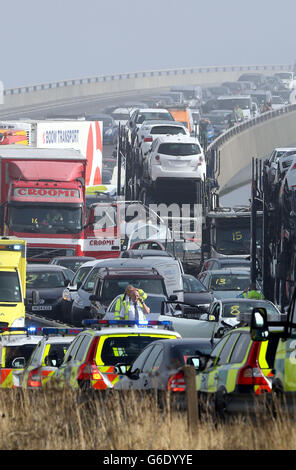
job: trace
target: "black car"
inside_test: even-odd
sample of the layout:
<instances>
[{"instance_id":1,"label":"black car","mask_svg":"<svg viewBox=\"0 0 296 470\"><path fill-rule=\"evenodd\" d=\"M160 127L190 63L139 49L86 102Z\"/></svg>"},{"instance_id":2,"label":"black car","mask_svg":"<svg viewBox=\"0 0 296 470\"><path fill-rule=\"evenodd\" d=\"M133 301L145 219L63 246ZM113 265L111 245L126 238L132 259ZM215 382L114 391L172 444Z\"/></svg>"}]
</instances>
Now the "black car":
<instances>
[{"instance_id":1,"label":"black car","mask_svg":"<svg viewBox=\"0 0 296 470\"><path fill-rule=\"evenodd\" d=\"M213 342L209 339L167 339L155 341L147 346L138 356L127 371L125 371L125 365L117 364L119 374L124 376L114 385L114 390L130 390L153 391L157 390L161 400L161 392L170 391L176 400L175 404L182 408L186 406L185 394L186 388L184 373L182 369L186 363L190 363L190 359L197 355L199 352L205 355L210 354L217 340Z\"/></svg>"},{"instance_id":2,"label":"black car","mask_svg":"<svg viewBox=\"0 0 296 470\"><path fill-rule=\"evenodd\" d=\"M69 269L75 273L81 265L88 261L94 260L97 258L85 256L68 256L62 257L63 256L59 257L52 258L49 264L58 265L63 266Z\"/></svg>"},{"instance_id":3,"label":"black car","mask_svg":"<svg viewBox=\"0 0 296 470\"><path fill-rule=\"evenodd\" d=\"M198 305L199 309L195 314L195 316L200 313L208 312L211 304L214 300L214 295L206 289L202 282L197 279L193 276L188 274L182 274L184 290L184 302L189 304ZM185 314L191 311L192 316L192 310L190 307L184 306L184 312Z\"/></svg>"},{"instance_id":4,"label":"black car","mask_svg":"<svg viewBox=\"0 0 296 470\"><path fill-rule=\"evenodd\" d=\"M242 269L250 269L251 265L251 263L249 259L242 258L238 257L224 257L222 258L210 258L205 261L201 269L200 273L205 271L212 270L235 268Z\"/></svg>"},{"instance_id":5,"label":"black car","mask_svg":"<svg viewBox=\"0 0 296 470\"><path fill-rule=\"evenodd\" d=\"M118 132L118 127L112 116L105 114L95 114L93 115L87 115L86 114L85 119L91 121L101 121L103 124L103 144L114 144L117 142Z\"/></svg>"},{"instance_id":6,"label":"black car","mask_svg":"<svg viewBox=\"0 0 296 470\"><path fill-rule=\"evenodd\" d=\"M56 320L61 320L61 301L64 288L69 284L74 274L72 271L65 267L56 265L42 264L28 264L26 274L26 287L27 297L31 296L33 290L39 291L39 305L28 305L27 310L28 314L32 313Z\"/></svg>"}]
</instances>

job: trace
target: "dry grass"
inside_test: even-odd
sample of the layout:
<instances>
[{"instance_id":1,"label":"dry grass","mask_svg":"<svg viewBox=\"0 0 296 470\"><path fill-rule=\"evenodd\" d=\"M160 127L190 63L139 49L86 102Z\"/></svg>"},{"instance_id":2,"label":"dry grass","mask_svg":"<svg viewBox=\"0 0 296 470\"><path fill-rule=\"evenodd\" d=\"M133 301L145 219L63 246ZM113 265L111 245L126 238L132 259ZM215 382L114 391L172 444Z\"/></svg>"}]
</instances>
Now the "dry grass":
<instances>
[{"instance_id":1,"label":"dry grass","mask_svg":"<svg viewBox=\"0 0 296 470\"><path fill-rule=\"evenodd\" d=\"M296 448L296 426L292 418L286 415L281 415L276 419L270 416L262 417L255 422L243 417L227 423L216 423L209 417L201 419L194 434L188 432L186 413L177 413L170 410L162 411L158 409L154 397L145 397L132 394L118 395L106 394L95 399L82 397L73 391L66 389L58 392L52 390L44 392L9 390L2 390L0 396L0 450L7 450L167 450L265 450L276 449L287 450Z\"/></svg>"}]
</instances>

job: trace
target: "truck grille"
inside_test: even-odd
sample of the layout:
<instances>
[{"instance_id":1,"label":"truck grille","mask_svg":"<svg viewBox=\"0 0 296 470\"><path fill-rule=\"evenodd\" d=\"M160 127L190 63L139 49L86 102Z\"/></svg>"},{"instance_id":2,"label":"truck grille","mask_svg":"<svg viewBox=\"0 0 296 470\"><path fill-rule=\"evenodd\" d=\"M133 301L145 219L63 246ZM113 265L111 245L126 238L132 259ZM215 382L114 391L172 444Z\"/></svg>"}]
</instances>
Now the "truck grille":
<instances>
[{"instance_id":1,"label":"truck grille","mask_svg":"<svg viewBox=\"0 0 296 470\"><path fill-rule=\"evenodd\" d=\"M46 261L55 257L60 256L71 256L75 255L75 250L70 248L63 248L41 247L28 247L27 250L27 257L29 261L34 262L34 260L42 260Z\"/></svg>"}]
</instances>

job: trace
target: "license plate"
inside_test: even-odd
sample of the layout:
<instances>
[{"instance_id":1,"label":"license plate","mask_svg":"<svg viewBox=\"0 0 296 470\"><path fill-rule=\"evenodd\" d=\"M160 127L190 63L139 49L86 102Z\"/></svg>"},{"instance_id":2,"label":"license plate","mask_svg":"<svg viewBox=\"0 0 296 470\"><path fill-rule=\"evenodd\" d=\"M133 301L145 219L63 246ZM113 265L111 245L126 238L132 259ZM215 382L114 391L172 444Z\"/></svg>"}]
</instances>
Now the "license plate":
<instances>
[{"instance_id":1,"label":"license plate","mask_svg":"<svg viewBox=\"0 0 296 470\"><path fill-rule=\"evenodd\" d=\"M32 306L32 311L39 311L52 310L52 306Z\"/></svg>"},{"instance_id":2,"label":"license plate","mask_svg":"<svg viewBox=\"0 0 296 470\"><path fill-rule=\"evenodd\" d=\"M186 160L176 160L171 162L170 162L172 166L176 166L174 165L181 166L188 166L186 165L190 162Z\"/></svg>"}]
</instances>

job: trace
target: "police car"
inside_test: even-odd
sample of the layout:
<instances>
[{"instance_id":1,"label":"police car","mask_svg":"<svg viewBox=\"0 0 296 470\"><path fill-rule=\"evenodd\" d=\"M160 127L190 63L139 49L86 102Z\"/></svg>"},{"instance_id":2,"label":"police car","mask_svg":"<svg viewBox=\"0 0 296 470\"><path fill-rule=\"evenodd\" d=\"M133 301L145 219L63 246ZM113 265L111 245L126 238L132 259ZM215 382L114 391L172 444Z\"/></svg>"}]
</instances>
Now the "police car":
<instances>
[{"instance_id":1,"label":"police car","mask_svg":"<svg viewBox=\"0 0 296 470\"><path fill-rule=\"evenodd\" d=\"M0 377L0 388L15 388L15 385L13 381L13 376L15 372L22 373L25 366L37 344L42 339L41 335L22 334L25 332L19 331L11 331L11 334L0 335L0 356L1 360ZM0 332L3 333L3 328Z\"/></svg>"},{"instance_id":2,"label":"police car","mask_svg":"<svg viewBox=\"0 0 296 470\"><path fill-rule=\"evenodd\" d=\"M265 395L271 393L272 385L273 367L277 344L277 338L272 338L267 342L254 341L250 336L249 327L239 327L228 332L218 343L212 351L209 356L199 356L200 363L199 372L196 377L196 384L200 407L201 411L209 410L220 418L247 412L252 414L258 411L260 405L265 400Z\"/></svg>"},{"instance_id":3,"label":"police car","mask_svg":"<svg viewBox=\"0 0 296 470\"><path fill-rule=\"evenodd\" d=\"M47 382L57 368L62 362L65 354L67 350L74 338L81 330L56 328L44 328L43 333L44 335L39 341L32 353L25 367L22 371L13 371L13 378L14 386L23 388L38 389Z\"/></svg>"},{"instance_id":4,"label":"police car","mask_svg":"<svg viewBox=\"0 0 296 470\"><path fill-rule=\"evenodd\" d=\"M160 339L182 338L178 333L164 328L170 327L169 322L138 322L119 320L84 320L84 324L93 328L86 329L79 333L68 349L60 366L54 373L47 385L59 388L69 386L72 388L86 390L90 389L101 390L112 388L115 383L120 379L118 375L113 368L119 363L131 364L134 360L145 347L153 341Z\"/></svg>"},{"instance_id":5,"label":"police car","mask_svg":"<svg viewBox=\"0 0 296 470\"><path fill-rule=\"evenodd\" d=\"M264 345L272 341L276 345L273 364L273 368L271 404L274 404L273 398L278 398L277 405L282 405L282 411L295 411L296 385L296 288L294 290L288 310L287 317L284 321L278 322L268 320L267 311L263 308L258 311L253 312L250 330L251 330L251 337Z\"/></svg>"}]
</instances>

